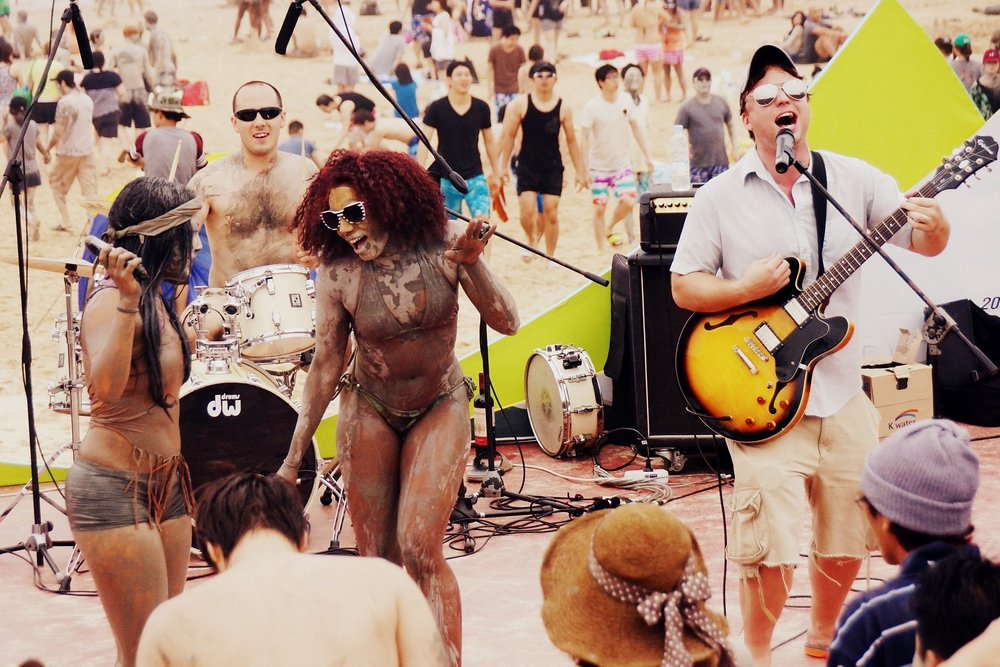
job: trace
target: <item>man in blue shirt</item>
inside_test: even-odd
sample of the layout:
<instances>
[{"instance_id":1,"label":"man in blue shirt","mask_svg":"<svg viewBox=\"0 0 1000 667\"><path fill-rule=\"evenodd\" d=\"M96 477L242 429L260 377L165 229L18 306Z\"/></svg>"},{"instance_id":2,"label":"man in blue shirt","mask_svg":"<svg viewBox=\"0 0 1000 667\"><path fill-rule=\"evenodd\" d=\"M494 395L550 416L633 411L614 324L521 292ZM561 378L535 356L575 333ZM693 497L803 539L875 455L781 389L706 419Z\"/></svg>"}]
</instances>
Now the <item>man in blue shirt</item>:
<instances>
[{"instance_id":1,"label":"man in blue shirt","mask_svg":"<svg viewBox=\"0 0 1000 667\"><path fill-rule=\"evenodd\" d=\"M919 575L939 560L956 553L978 559L980 550L970 542L973 530L971 519L973 500L979 484L979 460L972 448L966 431L948 420L930 420L918 423L892 435L868 455L861 474L862 503L883 558L888 564L902 564L897 577L851 601L841 615L829 652L828 665L832 667L900 666L911 664L914 654L917 622L912 602Z\"/></svg>"}]
</instances>

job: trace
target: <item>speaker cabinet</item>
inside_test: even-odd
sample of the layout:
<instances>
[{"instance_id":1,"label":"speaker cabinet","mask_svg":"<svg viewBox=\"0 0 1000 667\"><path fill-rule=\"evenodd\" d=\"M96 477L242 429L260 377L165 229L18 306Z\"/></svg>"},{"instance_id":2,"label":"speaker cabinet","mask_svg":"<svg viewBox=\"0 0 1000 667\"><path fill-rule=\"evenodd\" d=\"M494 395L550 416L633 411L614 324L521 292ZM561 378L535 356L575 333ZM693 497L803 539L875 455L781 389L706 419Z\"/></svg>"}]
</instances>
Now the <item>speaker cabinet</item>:
<instances>
[{"instance_id":1,"label":"speaker cabinet","mask_svg":"<svg viewBox=\"0 0 1000 667\"><path fill-rule=\"evenodd\" d=\"M630 358L625 360L630 369L635 407L635 426L651 442L666 446L694 445L702 442L712 444L713 434L700 419L688 412L676 378L675 356L678 335L691 313L678 307L673 301L670 289L670 265L673 259L673 253L649 253L637 250L628 256L628 323Z\"/></svg>"}]
</instances>

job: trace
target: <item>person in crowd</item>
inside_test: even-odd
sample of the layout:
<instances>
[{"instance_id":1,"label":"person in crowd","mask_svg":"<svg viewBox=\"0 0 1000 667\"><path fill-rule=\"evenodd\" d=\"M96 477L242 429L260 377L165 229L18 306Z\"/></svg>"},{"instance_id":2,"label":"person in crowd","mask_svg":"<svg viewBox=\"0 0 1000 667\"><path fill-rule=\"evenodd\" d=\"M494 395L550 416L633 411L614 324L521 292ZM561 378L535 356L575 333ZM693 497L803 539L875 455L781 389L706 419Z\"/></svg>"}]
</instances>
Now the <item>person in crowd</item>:
<instances>
[{"instance_id":1,"label":"person in crowd","mask_svg":"<svg viewBox=\"0 0 1000 667\"><path fill-rule=\"evenodd\" d=\"M797 63L803 48L805 33L805 28L806 14L800 10L793 13L790 19L790 28L781 41L781 46L793 61Z\"/></svg>"},{"instance_id":2,"label":"person in crowd","mask_svg":"<svg viewBox=\"0 0 1000 667\"><path fill-rule=\"evenodd\" d=\"M701 0L677 0L678 8L681 12L681 19L688 28L690 37L690 44L694 44L698 42L707 42L709 38L699 33L699 13L701 13Z\"/></svg>"},{"instance_id":3,"label":"person in crowd","mask_svg":"<svg viewBox=\"0 0 1000 667\"><path fill-rule=\"evenodd\" d=\"M334 144L334 149L343 146L350 130L354 111L363 111L375 112L375 102L360 93L352 92L342 92L331 96L324 94L317 96L316 105L322 112L329 114L338 113L341 126L340 132Z\"/></svg>"},{"instance_id":4,"label":"person in crowd","mask_svg":"<svg viewBox=\"0 0 1000 667\"><path fill-rule=\"evenodd\" d=\"M527 59L524 50L518 43L521 32L516 25L511 24L503 28L499 41L490 48L487 58L488 68L489 94L498 118L503 108L515 98L520 91L518 81L518 72Z\"/></svg>"},{"instance_id":5,"label":"person in crowd","mask_svg":"<svg viewBox=\"0 0 1000 667\"><path fill-rule=\"evenodd\" d=\"M518 71L518 88L521 94L526 94L532 92L532 79L530 75L530 71L535 64L544 60L544 48L539 44L535 44L530 46L527 52L527 59L525 63L521 65ZM498 109L498 122L502 122Z\"/></svg>"},{"instance_id":6,"label":"person in crowd","mask_svg":"<svg viewBox=\"0 0 1000 667\"><path fill-rule=\"evenodd\" d=\"M749 666L745 649L729 641L726 618L706 605L711 593L705 565L695 534L668 510L656 504L634 503L587 514L562 527L551 541L543 559L540 575L543 599L542 619L550 641L582 665L716 665L720 667Z\"/></svg>"},{"instance_id":7,"label":"person in crowd","mask_svg":"<svg viewBox=\"0 0 1000 667\"><path fill-rule=\"evenodd\" d=\"M951 39L947 37L941 36L934 39L935 45L939 50L944 58L950 61L953 57L953 45Z\"/></svg>"},{"instance_id":8,"label":"person in crowd","mask_svg":"<svg viewBox=\"0 0 1000 667\"><path fill-rule=\"evenodd\" d=\"M671 101L672 73L676 76L677 83L681 93L679 98L683 101L686 97L686 80L683 72L684 50L684 25L678 8L674 0L668 0L665 6L665 15L661 18L660 29L662 40L664 87L666 101Z\"/></svg>"},{"instance_id":9,"label":"person in crowd","mask_svg":"<svg viewBox=\"0 0 1000 667\"><path fill-rule=\"evenodd\" d=\"M44 55L22 60L12 69L11 74L21 85L26 85L33 95L42 84L42 91L33 105L32 118L38 124L39 134L43 142L48 146L49 136L49 129L55 122L57 103L61 95L60 88L56 80L57 75L65 68L58 59L52 61L47 81L41 82L47 59ZM58 50L54 44L51 49Z\"/></svg>"},{"instance_id":10,"label":"person in crowd","mask_svg":"<svg viewBox=\"0 0 1000 667\"><path fill-rule=\"evenodd\" d=\"M316 352L304 387L303 406L279 476L294 482L304 453L331 399L340 393L337 441L360 554L387 558L405 568L431 602L452 665L459 664L461 652L461 603L457 582L442 553L441 543L468 460L471 381L463 377L455 352L459 285L491 329L510 336L520 326L514 300L480 257L494 229L480 217L467 224L447 221L438 185L412 158L384 150L361 153L335 151L308 189L292 226L305 250L323 258L317 277ZM349 334L353 335L355 351L345 365ZM385 197L385 183L393 183L394 197Z\"/></svg>"},{"instance_id":11,"label":"person in crowd","mask_svg":"<svg viewBox=\"0 0 1000 667\"><path fill-rule=\"evenodd\" d=\"M448 66L456 58L456 32L455 23L451 16L448 4L443 0L431 0L429 7L433 15L431 30L430 53L434 68L434 77L440 79L445 72Z\"/></svg>"},{"instance_id":12,"label":"person in crowd","mask_svg":"<svg viewBox=\"0 0 1000 667\"><path fill-rule=\"evenodd\" d=\"M947 661L963 647L985 632L992 623L1000 617L1000 565L961 551L938 561L919 576L913 599L916 621L916 650L913 659L913 667L936 667Z\"/></svg>"},{"instance_id":13,"label":"person in crowd","mask_svg":"<svg viewBox=\"0 0 1000 667\"><path fill-rule=\"evenodd\" d=\"M631 167L630 143L624 137L631 136L643 152L647 172L652 172L652 156L643 129L631 114L634 105L630 99L620 94L621 80L619 72L613 65L603 64L594 73L600 93L586 102L580 116L581 137L580 144L589 179L593 214L593 228L596 246L599 252L610 246L614 248L622 245L623 241L615 231L616 226L623 222L630 245L635 242L633 215L637 198L635 177ZM608 205L613 196L614 202L610 221L606 220Z\"/></svg>"},{"instance_id":14,"label":"person in crowd","mask_svg":"<svg viewBox=\"0 0 1000 667\"><path fill-rule=\"evenodd\" d=\"M13 27L10 40L17 58L22 59L30 59L36 52L34 47L37 46L37 52L41 53L45 51L45 46L41 43L37 28L32 25L28 22L28 15L26 11L22 9L17 11L16 18L16 22Z\"/></svg>"},{"instance_id":15,"label":"person in crowd","mask_svg":"<svg viewBox=\"0 0 1000 667\"><path fill-rule=\"evenodd\" d=\"M883 558L888 564L901 565L899 574L882 585L850 601L840 618L830 650L828 665L834 667L907 665L914 655L916 628L913 603L918 577L940 559L958 553L979 560L979 549L971 541L973 530L971 512L979 482L979 460L964 429L947 420L928 420L913 425L890 436L867 456L861 474L861 503Z\"/></svg>"},{"instance_id":16,"label":"person in crowd","mask_svg":"<svg viewBox=\"0 0 1000 667\"><path fill-rule=\"evenodd\" d=\"M518 0L491 0L489 4L492 11L492 16L491 37L493 42L499 42L503 37L503 33L505 29L511 26L515 26L514 12L519 6Z\"/></svg>"},{"instance_id":17,"label":"person in crowd","mask_svg":"<svg viewBox=\"0 0 1000 667\"><path fill-rule=\"evenodd\" d=\"M146 666L190 664L209 665L238 664L316 664L319 655L326 664L365 664L443 667L447 665L443 643L429 605L414 582L399 567L377 558L326 558L304 553L309 529L296 488L281 478L240 471L217 480L200 491L195 523L198 541L216 576L157 607L147 622L138 649L138 664ZM350 600L350 623L334 623L314 610L327 607L331 599Z\"/></svg>"},{"instance_id":18,"label":"person in crowd","mask_svg":"<svg viewBox=\"0 0 1000 667\"><path fill-rule=\"evenodd\" d=\"M166 90L175 88L177 84L177 58L171 37L159 23L158 15L154 10L147 10L144 15L145 26L149 33L148 45L147 49L150 65L154 72L154 85Z\"/></svg>"},{"instance_id":19,"label":"person in crowd","mask_svg":"<svg viewBox=\"0 0 1000 667\"><path fill-rule=\"evenodd\" d=\"M395 141L404 145L408 154L415 157L418 141L412 127L404 120L400 118L376 118L372 112L363 110L354 111L350 130L347 141L347 148L352 151L363 152L374 150L390 150L385 141Z\"/></svg>"},{"instance_id":20,"label":"person in crowd","mask_svg":"<svg viewBox=\"0 0 1000 667\"><path fill-rule=\"evenodd\" d=\"M622 86L626 99L631 101L630 114L635 120L647 140L647 149L650 135L649 128L649 116L650 104L649 97L641 92L643 88L643 72L637 64L631 63L621 69ZM633 134L630 141L630 148L631 164L635 177L638 196L650 191L653 173L646 161L645 151Z\"/></svg>"},{"instance_id":21,"label":"person in crowd","mask_svg":"<svg viewBox=\"0 0 1000 667\"><path fill-rule=\"evenodd\" d=\"M692 184L704 184L729 168L726 138L731 148L735 148L735 138L730 107L724 98L711 92L712 73L706 68L700 67L693 73L693 86L696 94L680 106L675 121L675 125L681 125L687 131L690 148L690 168Z\"/></svg>"},{"instance_id":22,"label":"person in crowd","mask_svg":"<svg viewBox=\"0 0 1000 667\"><path fill-rule=\"evenodd\" d=\"M99 175L107 177L110 173L110 162L118 152L119 144L119 122L121 113L118 101L119 97L124 94L121 78L117 72L105 69L105 54L97 50L93 55L93 68L81 79L80 86L93 101L94 111L93 123L97 136L96 151L98 164L100 168Z\"/></svg>"},{"instance_id":23,"label":"person in crowd","mask_svg":"<svg viewBox=\"0 0 1000 667\"><path fill-rule=\"evenodd\" d=\"M782 257L806 254L804 285L815 281L820 257L828 267L857 243L857 234L831 210L822 247L809 231L794 231L799 220L815 218L811 185L795 168L779 173L775 164L777 133L785 129L793 134L795 159L807 166L823 160L831 192L860 223L872 229L899 207L908 221L891 242L927 256L939 254L947 244L951 228L935 199L901 195L893 179L861 161L827 152L810 152L806 137L811 119L806 85L788 55L777 46L764 45L753 54L739 99L741 119L755 145L730 169L701 187L687 216L671 267L673 299L679 307L698 312L719 312L771 296L790 282L791 266ZM783 611L799 556L804 507L808 499L815 519L808 563L812 593L810 624L805 639L808 654L823 656L832 637L836 619L867 550L867 521L857 501L864 455L877 444L878 415L856 381L862 348L856 338L816 364L802 418L792 427L763 443L745 444L727 439L736 476L727 558L739 568L744 637L757 665L769 666L772 632ZM824 312L859 319L862 281L855 276L832 294ZM820 485L823 494L805 492ZM812 238L804 248L802 238Z\"/></svg>"},{"instance_id":24,"label":"person in crowd","mask_svg":"<svg viewBox=\"0 0 1000 667\"><path fill-rule=\"evenodd\" d=\"M402 63L403 57L406 47L406 42L402 34L402 23L396 19L389 23L388 32L381 36L376 47L368 61L369 67L382 81L390 81L396 66Z\"/></svg>"},{"instance_id":25,"label":"person in crowd","mask_svg":"<svg viewBox=\"0 0 1000 667\"><path fill-rule=\"evenodd\" d=\"M73 230L66 198L74 181L78 181L83 199L94 199L97 195L97 169L94 157L93 101L78 88L72 71L64 68L55 77L61 96L57 104L53 132L46 145L47 150L55 154L55 159L49 173L50 189L62 222L55 227L56 231L68 232Z\"/></svg>"},{"instance_id":26,"label":"person in crowd","mask_svg":"<svg viewBox=\"0 0 1000 667\"><path fill-rule=\"evenodd\" d=\"M157 605L183 591L190 556L192 500L189 475L182 455L179 423L181 386L190 373L190 355L172 304L164 302L160 284L186 281L192 246L191 217L201 208L193 193L178 183L143 177L126 184L111 207L106 237L112 247L102 250L97 261L107 269L106 278L96 284L83 312L80 328L82 360L91 404L90 425L65 482L66 506L73 537L83 552L117 645L119 666L136 665L136 654L144 623ZM148 277L139 283L135 276L140 263Z\"/></svg>"},{"instance_id":27,"label":"person in crowd","mask_svg":"<svg viewBox=\"0 0 1000 667\"><path fill-rule=\"evenodd\" d=\"M660 24L670 20L661 2L654 0L642 0L634 5L625 17L625 25L635 31L635 57L643 75L643 81L652 71L652 79L654 96L657 101L662 101L663 83L664 52L660 32Z\"/></svg>"},{"instance_id":28,"label":"person in crowd","mask_svg":"<svg viewBox=\"0 0 1000 667\"><path fill-rule=\"evenodd\" d=\"M141 29L136 25L129 23L124 26L122 32L125 39L124 44L114 51L108 61L109 69L116 71L123 81L124 93L120 106L120 123L122 127L135 129L129 131L126 141L133 141L138 132L151 127L151 120L146 105L148 94L147 90L152 90L155 75L150 64L148 52L141 42Z\"/></svg>"},{"instance_id":29,"label":"person in crowd","mask_svg":"<svg viewBox=\"0 0 1000 667\"><path fill-rule=\"evenodd\" d=\"M982 66L983 72L969 91L973 98L986 120L1000 109L1000 51L991 48L984 52L982 59Z\"/></svg>"},{"instance_id":30,"label":"person in crowd","mask_svg":"<svg viewBox=\"0 0 1000 667\"><path fill-rule=\"evenodd\" d=\"M183 108L181 91L173 90L153 94L148 105L154 127L139 134L126 156L129 160L143 168L145 175L176 181L186 186L198 171L208 165L202 137L197 133L179 127L179 123L190 117Z\"/></svg>"},{"instance_id":31,"label":"person in crowd","mask_svg":"<svg viewBox=\"0 0 1000 667\"><path fill-rule=\"evenodd\" d=\"M480 156L479 143L481 137L492 174L499 174L489 106L486 102L471 95L472 73L465 61L453 61L446 71L448 94L432 102L426 107L422 119L428 139L437 136L437 151L466 182L468 189L464 194L455 188L442 166L436 162L429 167L429 172L439 183L444 196L445 207L460 213L464 201L471 216L489 216L491 204L490 195ZM418 161L425 163L422 150L418 155Z\"/></svg>"},{"instance_id":32,"label":"person in crowd","mask_svg":"<svg viewBox=\"0 0 1000 667\"><path fill-rule=\"evenodd\" d=\"M847 39L847 35L842 29L823 20L823 9L819 6L813 6L809 8L803 28L803 37L802 48L797 57L792 60L799 63L823 63L828 62Z\"/></svg>"},{"instance_id":33,"label":"person in crowd","mask_svg":"<svg viewBox=\"0 0 1000 667\"><path fill-rule=\"evenodd\" d=\"M520 221L529 243L534 246L544 239L547 254L554 255L559 235L558 208L563 186L563 162L559 145L560 133L564 137L576 174L577 189L588 188L588 175L576 139L571 110L555 92L557 77L555 64L540 60L529 72L533 82L533 92L519 96L506 107L497 160L506 172L503 178L505 182L510 179L509 160L516 141L520 135L521 146L518 157L517 189L520 207ZM537 199L540 194L542 198L542 211L538 212Z\"/></svg>"},{"instance_id":34,"label":"person in crowd","mask_svg":"<svg viewBox=\"0 0 1000 667\"><path fill-rule=\"evenodd\" d=\"M288 139L278 144L278 150L285 152L303 156L313 161L318 168L322 167L322 162L316 149L315 143L305 138L304 131L304 126L302 122L297 120L293 120L288 123Z\"/></svg>"},{"instance_id":35,"label":"person in crowd","mask_svg":"<svg viewBox=\"0 0 1000 667\"><path fill-rule=\"evenodd\" d=\"M346 45L333 29L329 30L329 39L332 51L333 69L333 74L329 82L333 84L338 94L352 92L358 83L360 75L360 69L357 58L349 44L361 44L357 29L357 18L350 6L345 3L338 5L336 11L330 12L331 18L339 31L350 43Z\"/></svg>"},{"instance_id":36,"label":"person in crowd","mask_svg":"<svg viewBox=\"0 0 1000 667\"><path fill-rule=\"evenodd\" d=\"M202 198L203 208L197 223L206 227L212 253L209 287L222 287L229 278L242 271L269 264L289 264L308 260L300 255L289 225L308 183L317 171L315 164L307 158L278 151L280 131L286 122L281 94L272 84L261 81L251 81L239 86L232 99L232 126L240 138L240 151L211 163L193 177L189 185Z\"/></svg>"},{"instance_id":37,"label":"person in crowd","mask_svg":"<svg viewBox=\"0 0 1000 667\"><path fill-rule=\"evenodd\" d=\"M408 117L412 119L419 119L420 113L417 98L417 85L407 64L401 62L396 65L394 72L395 77L389 82L397 102ZM398 111L394 110L394 116L402 117Z\"/></svg>"},{"instance_id":38,"label":"person in crowd","mask_svg":"<svg viewBox=\"0 0 1000 667\"><path fill-rule=\"evenodd\" d=\"M41 174L36 155L40 152L45 163L49 163L49 152L39 136L38 127L34 120L30 120L23 141L23 154L19 151L16 158L22 160L22 170L24 174L22 185L26 205L25 216L28 231L32 241L38 241L40 237L40 222L35 212L34 202L35 192L42 182ZM27 101L20 97L13 97L10 102L7 120L2 130L2 136L5 142L8 160L13 159L12 151L26 119Z\"/></svg>"},{"instance_id":39,"label":"person in crowd","mask_svg":"<svg viewBox=\"0 0 1000 667\"><path fill-rule=\"evenodd\" d=\"M962 33L956 36L953 41L953 57L950 63L957 76L968 91L973 85L983 74L982 64L972 59L972 47L971 40L967 34Z\"/></svg>"}]
</instances>

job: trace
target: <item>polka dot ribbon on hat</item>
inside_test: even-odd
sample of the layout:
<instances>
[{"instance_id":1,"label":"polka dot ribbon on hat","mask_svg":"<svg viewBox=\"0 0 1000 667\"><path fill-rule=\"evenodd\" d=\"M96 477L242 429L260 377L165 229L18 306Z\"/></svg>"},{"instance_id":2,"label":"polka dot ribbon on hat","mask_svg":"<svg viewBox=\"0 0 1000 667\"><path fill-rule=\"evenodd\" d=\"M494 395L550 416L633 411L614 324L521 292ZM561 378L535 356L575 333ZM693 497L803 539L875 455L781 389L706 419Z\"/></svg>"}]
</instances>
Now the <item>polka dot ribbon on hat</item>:
<instances>
[{"instance_id":1,"label":"polka dot ribbon on hat","mask_svg":"<svg viewBox=\"0 0 1000 667\"><path fill-rule=\"evenodd\" d=\"M685 625L720 655L720 666L733 665L733 659L728 644L719 627L707 617L702 606L697 604L709 599L711 592L707 576L696 570L693 552L689 557L682 576L675 589L671 592L653 591L624 580L606 570L598 561L591 546L588 562L590 572L595 581L604 592L614 599L634 606L647 625L654 626L661 622L664 624L664 651L660 667L692 667L694 661L682 642Z\"/></svg>"}]
</instances>

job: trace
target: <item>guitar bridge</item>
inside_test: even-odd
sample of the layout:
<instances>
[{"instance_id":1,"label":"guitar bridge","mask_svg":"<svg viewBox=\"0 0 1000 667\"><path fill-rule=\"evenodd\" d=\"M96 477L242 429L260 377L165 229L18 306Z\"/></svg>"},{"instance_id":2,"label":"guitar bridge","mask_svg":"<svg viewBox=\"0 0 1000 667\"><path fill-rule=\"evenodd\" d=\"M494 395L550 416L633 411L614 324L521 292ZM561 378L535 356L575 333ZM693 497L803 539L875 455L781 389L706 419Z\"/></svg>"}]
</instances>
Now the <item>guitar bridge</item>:
<instances>
[{"instance_id":1,"label":"guitar bridge","mask_svg":"<svg viewBox=\"0 0 1000 667\"><path fill-rule=\"evenodd\" d=\"M749 358L740 350L738 346L733 346L733 351L740 359L745 365L753 376L759 373L759 371Z\"/></svg>"}]
</instances>

